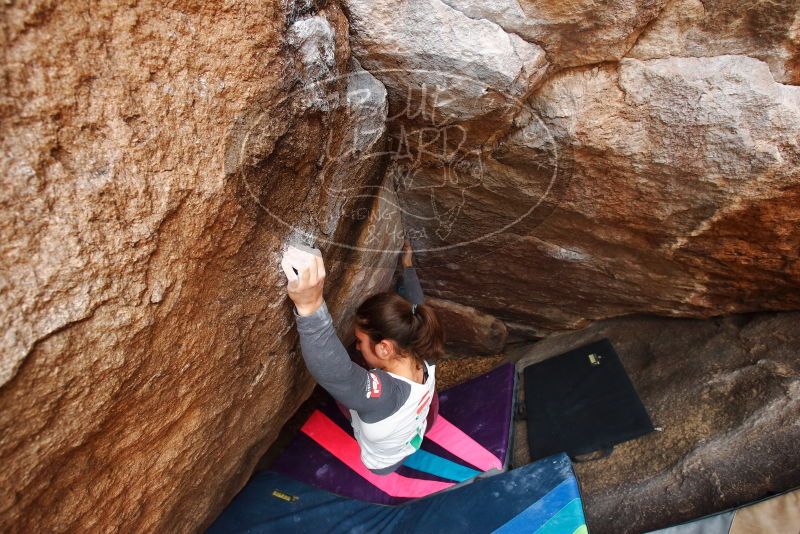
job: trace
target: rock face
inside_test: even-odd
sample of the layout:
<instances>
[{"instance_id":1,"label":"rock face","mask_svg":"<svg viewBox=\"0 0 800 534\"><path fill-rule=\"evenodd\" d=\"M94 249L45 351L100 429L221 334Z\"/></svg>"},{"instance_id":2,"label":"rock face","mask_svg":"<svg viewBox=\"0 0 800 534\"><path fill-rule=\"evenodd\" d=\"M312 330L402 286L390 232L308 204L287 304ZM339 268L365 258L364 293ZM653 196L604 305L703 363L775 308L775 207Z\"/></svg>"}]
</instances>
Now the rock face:
<instances>
[{"instance_id":1,"label":"rock face","mask_svg":"<svg viewBox=\"0 0 800 534\"><path fill-rule=\"evenodd\" d=\"M254 464L313 385L295 348L296 335L279 265L281 249L289 234L315 238L330 262L334 286L327 298L343 336L349 330L345 317L351 303L389 285L397 255L364 246L370 230L390 245L388 220L353 215L377 210L373 196L351 197L346 191L381 184L382 163L354 156L357 151L378 151L383 142L386 101L383 86L350 61L347 20L337 5L283 7L258 3L170 7L148 2L130 6L40 3L5 5L2 108L2 276L0 301L3 341L0 369L0 529L5 532L70 531L195 532L214 517L246 481ZM342 249L332 243L337 240L362 249Z\"/></svg>"},{"instance_id":2,"label":"rock face","mask_svg":"<svg viewBox=\"0 0 800 534\"><path fill-rule=\"evenodd\" d=\"M420 247L444 252L419 259L421 276L429 294L479 308L505 321L547 329L574 328L589 319L640 312L702 316L761 309L794 309L800 306L800 212L797 201L800 189L800 88L775 83L766 64L741 55L708 58L624 59L617 65L565 71L549 79L530 100L533 119L486 154L472 172L467 199L449 184L436 189L437 210L430 210L421 188L403 193L406 203L419 210ZM443 235L437 216L454 205L460 210ZM502 232L491 234L514 215L522 214L528 205L536 209ZM436 170L425 169L414 177L436 185ZM537 193L544 201L536 207Z\"/></svg>"},{"instance_id":3,"label":"rock face","mask_svg":"<svg viewBox=\"0 0 800 534\"><path fill-rule=\"evenodd\" d=\"M482 313L474 308L449 301L429 297L425 302L434 308L440 320L446 329L446 349L450 352L467 356L499 354L503 349L508 335L506 326L496 318L490 315Z\"/></svg>"},{"instance_id":4,"label":"rock face","mask_svg":"<svg viewBox=\"0 0 800 534\"><path fill-rule=\"evenodd\" d=\"M442 0L448 5L474 19L489 21L500 26L508 33L540 46L546 51L548 60L555 68L568 67L617 60L625 56L648 23L652 22L666 4L667 0L613 0L603 3L602 7L590 0L580 0L569 2L518 0L497 0L489 2L481 2L473 0Z\"/></svg>"},{"instance_id":5,"label":"rock face","mask_svg":"<svg viewBox=\"0 0 800 534\"><path fill-rule=\"evenodd\" d=\"M536 337L607 317L636 313L693 316L800 308L800 105L797 0L758 1L742 8L732 1L646 0L539 2L292 0L282 3L93 5L37 2L5 6L0 104L2 181L0 309L3 337L0 361L0 530L9 531L73 530L184 531L201 529L243 485L257 459L312 387L299 356L279 258L288 240L313 241L322 248L330 270L327 298L343 340L351 340L350 317L362 298L389 287L399 245L405 235L413 241L425 295L480 318L485 350L504 336L493 316L517 336Z\"/></svg>"},{"instance_id":6,"label":"rock face","mask_svg":"<svg viewBox=\"0 0 800 534\"><path fill-rule=\"evenodd\" d=\"M398 96L407 97L409 89L413 84L438 82L437 72L468 76L476 80L480 79L499 93L519 97L528 93L541 75L541 70L545 63L542 49L486 20L475 20L437 0L415 0L398 4L389 0L373 1L348 0L347 7L353 38L354 53L361 61L364 68L376 74L390 90L399 92ZM449 100L437 102L434 108L448 119L466 120L484 113L497 101L496 97L477 92L447 95ZM458 86L466 91L476 90L475 84Z\"/></svg>"},{"instance_id":7,"label":"rock face","mask_svg":"<svg viewBox=\"0 0 800 534\"><path fill-rule=\"evenodd\" d=\"M363 211L366 215L360 227L360 233L354 235L354 246L338 250L326 259L326 268L330 269L330 276L326 276L326 301L338 303L334 318L338 320L337 333L346 347L355 341L353 322L355 312L362 302L374 292L387 290L393 287L393 279L398 257L397 253L403 246L402 223L396 194L392 189L390 180L385 180L375 194L373 205ZM355 221L359 220L357 211ZM347 224L340 227L347 228Z\"/></svg>"},{"instance_id":8,"label":"rock face","mask_svg":"<svg viewBox=\"0 0 800 534\"><path fill-rule=\"evenodd\" d=\"M664 430L618 445L608 458L574 465L581 484L590 532L616 534L646 532L728 508L800 485L800 451L796 445L800 439L800 329L800 313L743 315L711 320L651 318L620 318L599 322L584 330L550 336L519 355L521 365L533 363L601 338L611 339L655 426ZM514 461L516 465L528 462L525 424L517 422Z\"/></svg>"},{"instance_id":9,"label":"rock face","mask_svg":"<svg viewBox=\"0 0 800 534\"><path fill-rule=\"evenodd\" d=\"M351 27L353 52L364 68L381 80L389 91L391 128L398 144L430 147L426 150L414 150L414 159L437 155L442 148L450 154L485 142L509 127L525 96L529 94L545 74L547 63L542 49L486 20L475 20L437 0L416 0L400 3L389 0L347 0L346 5ZM405 148L396 148L394 152L404 152Z\"/></svg>"},{"instance_id":10,"label":"rock face","mask_svg":"<svg viewBox=\"0 0 800 534\"><path fill-rule=\"evenodd\" d=\"M800 306L800 208L800 90L794 84L800 7L795 1L756 4L738 10L724 1L689 6L686 0L663 2L612 2L600 10L592 3L553 4L456 0L404 3L402 9L379 2L373 11L363 2L348 0L354 55L387 84L391 105L388 126L392 156L388 172L397 187L406 230L420 253L420 274L427 294L478 309L502 319L517 336L540 337L554 330L579 327L591 320L639 312L701 317L763 309L790 310ZM537 47L546 53L534 77L512 56L533 57ZM488 108L484 95L497 95Z\"/></svg>"},{"instance_id":11,"label":"rock face","mask_svg":"<svg viewBox=\"0 0 800 534\"><path fill-rule=\"evenodd\" d=\"M798 12L800 5L796 0L762 1L748 2L745 6L734 0L674 0L667 3L657 20L641 34L635 46L629 52L627 56L640 59L664 58L669 56L696 57L731 54L746 55L763 60L769 65L776 81L796 85L800 84L800 18Z\"/></svg>"}]
</instances>

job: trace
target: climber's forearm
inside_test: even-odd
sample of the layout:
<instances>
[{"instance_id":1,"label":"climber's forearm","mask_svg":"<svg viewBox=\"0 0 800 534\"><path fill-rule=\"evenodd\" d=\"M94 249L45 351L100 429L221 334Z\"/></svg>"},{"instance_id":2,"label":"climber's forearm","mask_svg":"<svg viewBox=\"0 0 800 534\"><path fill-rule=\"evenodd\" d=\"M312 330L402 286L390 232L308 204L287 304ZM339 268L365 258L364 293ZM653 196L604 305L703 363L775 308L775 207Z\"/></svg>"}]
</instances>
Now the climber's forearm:
<instances>
[{"instance_id":1,"label":"climber's forearm","mask_svg":"<svg viewBox=\"0 0 800 534\"><path fill-rule=\"evenodd\" d=\"M406 293L405 298L413 304L423 304L425 300L424 294L418 277L415 268L412 266L403 268L403 285Z\"/></svg>"}]
</instances>

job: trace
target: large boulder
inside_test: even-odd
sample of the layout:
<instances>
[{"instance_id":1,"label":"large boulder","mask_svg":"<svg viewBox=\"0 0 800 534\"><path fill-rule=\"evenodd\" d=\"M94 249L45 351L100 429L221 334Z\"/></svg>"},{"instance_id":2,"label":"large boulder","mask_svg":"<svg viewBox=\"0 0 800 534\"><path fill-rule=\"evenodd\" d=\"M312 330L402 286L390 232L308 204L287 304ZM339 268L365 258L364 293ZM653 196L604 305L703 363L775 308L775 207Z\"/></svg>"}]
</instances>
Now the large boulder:
<instances>
[{"instance_id":1,"label":"large boulder","mask_svg":"<svg viewBox=\"0 0 800 534\"><path fill-rule=\"evenodd\" d=\"M706 320L647 317L617 318L599 322L583 330L555 334L515 354L521 368L602 338L610 338L658 431L617 446L608 458L575 464L584 499L588 525L592 533L624 534L646 532L726 509L798 486L800 482L800 392L800 328L800 312L739 315ZM514 465L529 462L525 423L519 421L515 430Z\"/></svg>"},{"instance_id":2,"label":"large boulder","mask_svg":"<svg viewBox=\"0 0 800 534\"><path fill-rule=\"evenodd\" d=\"M516 336L537 337L606 317L636 313L693 316L800 307L800 147L800 97L797 82L797 0L760 1L741 9L729 0L613 0L601 9L587 0L566 3L456 0L389 0L297 1L274 4L91 6L70 2L11 3L4 8L4 86L0 99L2 191L0 309L3 338L0 360L0 518L4 530L198 530L234 495L280 427L309 392L312 383L299 357L279 259L289 240L318 244L330 266L327 298L341 338L350 340L353 309L370 293L388 288L401 237L411 237L426 295L485 319L485 338L498 339L495 318Z\"/></svg>"},{"instance_id":3,"label":"large boulder","mask_svg":"<svg viewBox=\"0 0 800 534\"><path fill-rule=\"evenodd\" d=\"M349 215L377 210L375 195L354 198L349 192L381 183L381 161L363 161L358 151L379 152L384 139L385 92L379 82L350 62L347 21L337 5L255 3L166 6L152 1L130 5L37 2L5 5L2 122L2 274L0 305L3 336L0 366L0 530L7 532L79 531L188 532L201 530L244 484L257 460L313 386L296 349L294 322L279 262L287 238L316 242L323 250L338 284L327 296L341 335L349 332L345 313L352 302L391 284L396 245L341 251L336 242L364 246L370 219ZM383 219L372 217L378 236L388 232Z\"/></svg>"},{"instance_id":4,"label":"large boulder","mask_svg":"<svg viewBox=\"0 0 800 534\"><path fill-rule=\"evenodd\" d=\"M800 209L800 88L775 82L766 63L746 56L720 56L706 58L624 59L617 64L563 71L549 78L530 100L528 122L464 166L458 183L444 181L440 169L425 168L415 174L415 187L400 191L406 212L419 214L406 225L417 230L417 247L432 253L418 257L423 285L429 295L476 307L508 323L527 326L531 334L581 326L587 320L640 312L669 315L706 316L763 309L788 310L800 308Z\"/></svg>"},{"instance_id":5,"label":"large boulder","mask_svg":"<svg viewBox=\"0 0 800 534\"><path fill-rule=\"evenodd\" d=\"M785 310L800 307L800 275L796 251L799 245L797 198L800 193L800 111L797 88L779 82L795 80L797 2L759 2L739 11L724 1L689 6L690 0L613 2L599 11L592 2L555 3L446 1L393 3L347 0L354 53L388 88L391 163L387 171L398 191L405 230L419 252L419 267L424 286L431 296L473 307L501 319L515 336L540 337L556 329L577 328L591 320L632 313L707 316L755 310Z\"/></svg>"}]
</instances>

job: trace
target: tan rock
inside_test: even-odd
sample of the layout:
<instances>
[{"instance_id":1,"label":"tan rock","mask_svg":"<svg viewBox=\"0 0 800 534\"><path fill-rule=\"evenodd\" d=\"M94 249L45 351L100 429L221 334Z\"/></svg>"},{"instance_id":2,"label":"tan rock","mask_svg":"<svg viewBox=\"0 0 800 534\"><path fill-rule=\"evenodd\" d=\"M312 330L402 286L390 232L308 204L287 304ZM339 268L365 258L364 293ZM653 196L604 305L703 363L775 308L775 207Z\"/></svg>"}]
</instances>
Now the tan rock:
<instances>
[{"instance_id":1,"label":"tan rock","mask_svg":"<svg viewBox=\"0 0 800 534\"><path fill-rule=\"evenodd\" d=\"M699 57L732 54L749 56L760 59L768 64L777 82L800 85L800 3L796 0L762 0L743 4L734 0L671 0L660 15L641 35L626 57L641 59L664 58L670 56L688 56Z\"/></svg>"},{"instance_id":2,"label":"tan rock","mask_svg":"<svg viewBox=\"0 0 800 534\"><path fill-rule=\"evenodd\" d=\"M533 97L529 123L464 168L467 179L454 184L443 181L435 168L417 172L414 187L402 191L407 227L416 230L415 248L432 252L419 258L421 279L428 294L478 307L506 322L523 324L540 331L578 327L587 320L639 312L672 315L705 316L762 309L794 309L800 306L800 232L797 196L800 189L800 89L776 83L765 63L745 56L723 56L711 58L673 58L643 61L624 59L620 64L566 71L549 79Z\"/></svg>"},{"instance_id":3,"label":"tan rock","mask_svg":"<svg viewBox=\"0 0 800 534\"><path fill-rule=\"evenodd\" d=\"M377 290L387 290L391 288L399 254L402 248L404 234L397 196L388 177L374 193L372 204L366 212L346 212L355 222L361 222L360 232L355 237L352 246L340 247L327 256L326 265L330 274L326 280L327 298L339 303L335 318L339 326L338 331L340 338L347 347L355 341L353 325L353 320L356 310L364 300ZM366 213L363 222L359 219L361 213ZM345 224L340 228L348 228Z\"/></svg>"},{"instance_id":4,"label":"tan rock","mask_svg":"<svg viewBox=\"0 0 800 534\"><path fill-rule=\"evenodd\" d=\"M526 337L583 325L587 320L634 313L705 316L731 312L800 307L800 148L800 97L797 84L797 1L761 2L742 9L725 0L699 5L691 0L615 0L599 11L593 3L347 0L350 26L337 2L188 6L43 3L5 5L0 106L0 177L2 181L0 311L3 336L0 364L0 531L200 531L244 484L252 467L313 384L300 359L279 263L282 247L292 238L320 245L329 264L328 302L343 340L352 339L352 311L367 294L387 288L404 229L414 242L426 295L482 310ZM478 344L497 337L496 320L481 316Z\"/></svg>"},{"instance_id":5,"label":"tan rock","mask_svg":"<svg viewBox=\"0 0 800 534\"><path fill-rule=\"evenodd\" d=\"M504 30L492 22L473 19L437 0L417 0L400 3L388 0L346 0L351 29L353 52L363 66L385 84L389 92L390 106L390 128L404 143L432 144L427 127L457 124L450 136L454 149L478 145L507 126L521 105L546 72L545 53L540 47ZM405 127L408 138L398 131Z\"/></svg>"},{"instance_id":6,"label":"tan rock","mask_svg":"<svg viewBox=\"0 0 800 534\"><path fill-rule=\"evenodd\" d=\"M4 334L0 362L0 531L189 532L202 530L244 484L257 460L313 386L295 346L296 336L279 261L287 235L311 236L334 261L337 237L357 245L366 224L346 214L354 205L372 212L375 198L349 199L348 189L380 182L379 163L361 161L349 148L371 151L381 146L386 105L378 83L363 73L349 83L375 88L368 100L346 99L349 54L347 21L335 3L321 11L285 12L278 4L248 3L172 7L146 2L131 6L64 2L4 5L4 50L2 105L2 177L0 317ZM340 331L347 331L343 311L355 300L386 287L391 273L363 273L356 255L331 275L342 284L326 296ZM391 262L391 250L373 263Z\"/></svg>"},{"instance_id":7,"label":"tan rock","mask_svg":"<svg viewBox=\"0 0 800 534\"><path fill-rule=\"evenodd\" d=\"M590 0L579 0L570 2L521 0L442 0L448 5L473 19L490 21L499 25L507 32L542 47L546 51L548 61L556 68L568 67L621 59L631 47L641 32L658 14L667 0L610 0L601 5Z\"/></svg>"}]
</instances>

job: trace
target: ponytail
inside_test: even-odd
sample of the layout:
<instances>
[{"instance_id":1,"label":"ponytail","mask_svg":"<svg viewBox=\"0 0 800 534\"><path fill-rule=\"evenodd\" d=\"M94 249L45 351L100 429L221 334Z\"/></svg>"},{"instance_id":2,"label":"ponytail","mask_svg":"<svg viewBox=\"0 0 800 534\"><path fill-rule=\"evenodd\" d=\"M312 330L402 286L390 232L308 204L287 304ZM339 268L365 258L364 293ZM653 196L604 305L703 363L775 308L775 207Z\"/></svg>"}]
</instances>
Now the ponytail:
<instances>
[{"instance_id":1,"label":"ponytail","mask_svg":"<svg viewBox=\"0 0 800 534\"><path fill-rule=\"evenodd\" d=\"M373 343L378 343L385 339L393 341L400 350L413 356L421 367L423 360L434 361L440 359L444 354L444 336L442 326L436 313L432 307L426 304L411 304L396 293L387 292L374 295L365 300L356 311L355 318L356 325L367 334Z\"/></svg>"},{"instance_id":2,"label":"ponytail","mask_svg":"<svg viewBox=\"0 0 800 534\"><path fill-rule=\"evenodd\" d=\"M411 345L412 352L417 356L422 359L430 361L435 361L444 356L444 342L443 329L436 313L431 306L424 304L415 305L415 313L412 313L412 329L414 332L413 336L415 340Z\"/></svg>"}]
</instances>

